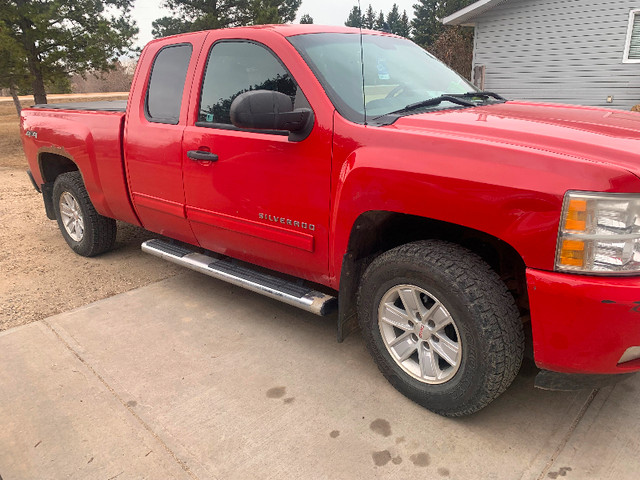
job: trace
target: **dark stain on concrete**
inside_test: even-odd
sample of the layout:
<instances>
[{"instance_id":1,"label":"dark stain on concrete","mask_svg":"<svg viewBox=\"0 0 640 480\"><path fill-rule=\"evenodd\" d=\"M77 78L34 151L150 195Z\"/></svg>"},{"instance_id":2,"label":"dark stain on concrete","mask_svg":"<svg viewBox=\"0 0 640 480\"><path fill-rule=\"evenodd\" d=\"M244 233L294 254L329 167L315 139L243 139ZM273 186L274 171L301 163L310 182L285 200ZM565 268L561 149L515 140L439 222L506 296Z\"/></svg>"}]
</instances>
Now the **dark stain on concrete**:
<instances>
[{"instance_id":1,"label":"dark stain on concrete","mask_svg":"<svg viewBox=\"0 0 640 480\"><path fill-rule=\"evenodd\" d=\"M340 435L340 431L336 430L332 430L334 431L331 431L329 435L330 435L331 438L336 438Z\"/></svg>"},{"instance_id":2,"label":"dark stain on concrete","mask_svg":"<svg viewBox=\"0 0 640 480\"><path fill-rule=\"evenodd\" d=\"M372 457L374 462L376 466L383 466L390 462L392 459L390 452L387 450L382 450L384 451L372 452Z\"/></svg>"},{"instance_id":3,"label":"dark stain on concrete","mask_svg":"<svg viewBox=\"0 0 640 480\"><path fill-rule=\"evenodd\" d=\"M137 406L137 401L133 400L131 400L126 403L127 406L132 408Z\"/></svg>"},{"instance_id":4,"label":"dark stain on concrete","mask_svg":"<svg viewBox=\"0 0 640 480\"><path fill-rule=\"evenodd\" d=\"M428 466L430 462L430 458L428 454L424 452L421 452L410 456L410 459L414 465L420 467L424 467Z\"/></svg>"},{"instance_id":5,"label":"dark stain on concrete","mask_svg":"<svg viewBox=\"0 0 640 480\"><path fill-rule=\"evenodd\" d=\"M439 467L437 471L440 476L447 477L451 474L450 473L449 469L443 467Z\"/></svg>"},{"instance_id":6,"label":"dark stain on concrete","mask_svg":"<svg viewBox=\"0 0 640 480\"><path fill-rule=\"evenodd\" d=\"M285 398L284 401L285 404L290 404L294 402L295 398L296 397L287 397L289 398Z\"/></svg>"},{"instance_id":7,"label":"dark stain on concrete","mask_svg":"<svg viewBox=\"0 0 640 480\"><path fill-rule=\"evenodd\" d=\"M572 467L562 467L556 472L548 472L547 476L552 479L556 479L559 477L564 477L566 476L568 472L572 471Z\"/></svg>"},{"instance_id":8,"label":"dark stain on concrete","mask_svg":"<svg viewBox=\"0 0 640 480\"><path fill-rule=\"evenodd\" d=\"M286 387L282 386L278 387L274 387L270 389L266 392L266 396L269 398L281 398L285 395L286 391Z\"/></svg>"},{"instance_id":9,"label":"dark stain on concrete","mask_svg":"<svg viewBox=\"0 0 640 480\"><path fill-rule=\"evenodd\" d=\"M404 436L400 436L402 437L398 437L395 439L395 443L397 444L404 443L406 439L405 438Z\"/></svg>"},{"instance_id":10,"label":"dark stain on concrete","mask_svg":"<svg viewBox=\"0 0 640 480\"><path fill-rule=\"evenodd\" d=\"M392 458L392 463L396 465L397 465L401 464L403 460L400 456L395 456L397 457Z\"/></svg>"},{"instance_id":11,"label":"dark stain on concrete","mask_svg":"<svg viewBox=\"0 0 640 480\"><path fill-rule=\"evenodd\" d=\"M370 429L374 432L385 437L389 437L392 433L390 423L386 420L379 418L370 423Z\"/></svg>"},{"instance_id":12,"label":"dark stain on concrete","mask_svg":"<svg viewBox=\"0 0 640 480\"><path fill-rule=\"evenodd\" d=\"M90 464L94 459L94 457L91 457L87 463L88 464Z\"/></svg>"}]
</instances>

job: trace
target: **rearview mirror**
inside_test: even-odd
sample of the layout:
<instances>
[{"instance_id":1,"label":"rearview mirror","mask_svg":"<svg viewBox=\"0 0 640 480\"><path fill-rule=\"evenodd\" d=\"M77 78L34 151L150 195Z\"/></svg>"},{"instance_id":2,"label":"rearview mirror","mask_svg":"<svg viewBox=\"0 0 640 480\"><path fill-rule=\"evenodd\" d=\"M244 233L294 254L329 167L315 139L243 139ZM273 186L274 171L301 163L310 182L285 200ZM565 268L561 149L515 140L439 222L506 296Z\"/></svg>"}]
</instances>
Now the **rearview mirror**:
<instances>
[{"instance_id":1,"label":"rearview mirror","mask_svg":"<svg viewBox=\"0 0 640 480\"><path fill-rule=\"evenodd\" d=\"M301 108L294 110L292 101L290 97L279 92L263 90L256 90L244 93L235 98L231 106L230 113L231 121L234 126L244 129L287 131L296 133L295 137L299 137L302 133L304 138L294 138L293 140L299 140L305 138L310 132L313 125L313 112L307 108Z\"/></svg>"}]
</instances>

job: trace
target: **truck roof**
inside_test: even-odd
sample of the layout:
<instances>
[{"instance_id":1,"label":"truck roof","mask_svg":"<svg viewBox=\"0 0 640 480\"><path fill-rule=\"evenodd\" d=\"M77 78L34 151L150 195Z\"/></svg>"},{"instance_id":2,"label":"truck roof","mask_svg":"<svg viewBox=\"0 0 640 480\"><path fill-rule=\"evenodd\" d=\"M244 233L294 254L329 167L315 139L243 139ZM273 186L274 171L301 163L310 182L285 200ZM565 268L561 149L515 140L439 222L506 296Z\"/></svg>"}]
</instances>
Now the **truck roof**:
<instances>
[{"instance_id":1,"label":"truck roof","mask_svg":"<svg viewBox=\"0 0 640 480\"><path fill-rule=\"evenodd\" d=\"M242 31L268 30L283 36L288 37L304 34L331 33L343 33L360 34L359 28L310 24L270 24L268 25L262 25L235 27L215 30L208 30L219 32L233 31L242 36ZM191 32L164 37L152 40L149 44L174 38L183 38L190 35L201 33L202 32ZM369 30L363 29L363 33L372 35L397 36L392 34L374 30Z\"/></svg>"}]
</instances>

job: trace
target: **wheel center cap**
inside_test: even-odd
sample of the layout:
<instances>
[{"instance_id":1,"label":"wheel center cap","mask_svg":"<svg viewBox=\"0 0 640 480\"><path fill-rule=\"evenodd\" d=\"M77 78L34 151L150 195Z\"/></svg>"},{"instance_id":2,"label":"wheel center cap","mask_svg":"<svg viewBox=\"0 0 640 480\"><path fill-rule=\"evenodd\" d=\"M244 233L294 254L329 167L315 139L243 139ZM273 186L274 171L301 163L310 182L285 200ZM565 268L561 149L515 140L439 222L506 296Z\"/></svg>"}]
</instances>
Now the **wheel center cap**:
<instances>
[{"instance_id":1,"label":"wheel center cap","mask_svg":"<svg viewBox=\"0 0 640 480\"><path fill-rule=\"evenodd\" d=\"M417 324L416 327L417 336L421 339L423 339L423 331L424 333L425 325L423 324Z\"/></svg>"}]
</instances>

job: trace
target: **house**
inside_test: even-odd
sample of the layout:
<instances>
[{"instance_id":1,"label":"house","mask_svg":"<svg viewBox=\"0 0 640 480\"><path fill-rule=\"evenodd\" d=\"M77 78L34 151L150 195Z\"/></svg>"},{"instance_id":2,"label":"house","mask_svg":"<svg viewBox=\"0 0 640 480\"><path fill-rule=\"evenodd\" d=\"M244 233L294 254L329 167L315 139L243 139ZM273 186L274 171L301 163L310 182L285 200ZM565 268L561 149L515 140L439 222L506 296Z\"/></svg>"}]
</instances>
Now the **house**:
<instances>
[{"instance_id":1,"label":"house","mask_svg":"<svg viewBox=\"0 0 640 480\"><path fill-rule=\"evenodd\" d=\"M480 0L442 20L445 25L475 26L474 65L474 83L480 88L499 93L508 98L606 107L628 110L640 102L640 0Z\"/></svg>"}]
</instances>

